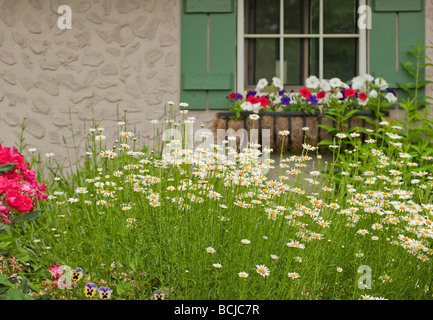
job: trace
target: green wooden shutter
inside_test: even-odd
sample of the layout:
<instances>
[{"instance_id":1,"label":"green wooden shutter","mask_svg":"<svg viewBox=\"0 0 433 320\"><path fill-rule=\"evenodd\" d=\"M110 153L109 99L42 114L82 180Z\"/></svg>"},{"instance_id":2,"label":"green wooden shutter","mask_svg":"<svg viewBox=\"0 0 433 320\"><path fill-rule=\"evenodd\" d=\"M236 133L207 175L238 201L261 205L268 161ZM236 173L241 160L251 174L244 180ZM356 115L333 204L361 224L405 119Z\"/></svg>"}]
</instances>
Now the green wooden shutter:
<instances>
[{"instance_id":1,"label":"green wooden shutter","mask_svg":"<svg viewBox=\"0 0 433 320\"><path fill-rule=\"evenodd\" d=\"M228 109L227 97L230 92L234 91L236 63L236 9L235 0L182 0L181 6L181 101L189 104L188 109L204 110L209 109Z\"/></svg>"},{"instance_id":2,"label":"green wooden shutter","mask_svg":"<svg viewBox=\"0 0 433 320\"><path fill-rule=\"evenodd\" d=\"M411 49L410 45L416 46L419 39L424 46L425 38L425 6L423 0L371 0L372 16L372 28L370 31L370 74L376 77L382 77L389 83L391 88L398 88L397 83L405 84L408 82L413 82L413 79L401 65L407 61L415 62L415 58L407 52ZM399 98L406 97L403 90L398 90Z\"/></svg>"}]
</instances>

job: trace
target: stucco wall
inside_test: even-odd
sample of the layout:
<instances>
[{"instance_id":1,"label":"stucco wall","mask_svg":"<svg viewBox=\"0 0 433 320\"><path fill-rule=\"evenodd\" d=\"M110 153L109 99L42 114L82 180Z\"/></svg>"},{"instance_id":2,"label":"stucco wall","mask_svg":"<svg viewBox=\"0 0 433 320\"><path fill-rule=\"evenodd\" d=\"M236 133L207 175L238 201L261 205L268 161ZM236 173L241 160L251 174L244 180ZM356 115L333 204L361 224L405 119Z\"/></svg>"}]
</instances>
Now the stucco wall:
<instances>
[{"instance_id":1,"label":"stucco wall","mask_svg":"<svg viewBox=\"0 0 433 320\"><path fill-rule=\"evenodd\" d=\"M171 100L179 104L180 88L180 0L0 0L0 143L10 146L17 142L23 117L27 117L26 140L28 147L36 147L40 153L54 152L60 161L66 154L64 139L69 147L73 146L69 124L72 124L75 136L75 142L84 152L84 120L90 126L93 116L104 127L108 142L114 140L116 134L117 110L128 109L130 124L134 125L141 141L148 142L153 135L153 129L148 120L163 118L164 103ZM72 30L61 30L57 27L58 7L65 4L72 8ZM433 45L433 0L426 0L426 45ZM196 128L203 124L210 129L216 111L191 111L188 115L197 117ZM433 97L433 85L428 85L426 94ZM433 68L428 68L427 73L433 77ZM429 49L426 53L433 58L433 50Z\"/></svg>"},{"instance_id":2,"label":"stucco wall","mask_svg":"<svg viewBox=\"0 0 433 320\"><path fill-rule=\"evenodd\" d=\"M26 141L29 147L36 147L41 154L53 151L60 160L66 155L63 136L68 146L72 146L70 123L74 130L76 143L84 150L84 119L90 127L93 116L104 128L107 141L113 141L116 133L117 108L122 115L124 107L128 110L130 124L135 126L143 141L153 137L153 130L148 120L163 118L164 103L171 100L179 104L180 78L180 0L50 0L0 0L0 143L11 146L18 140L22 118L26 117ZM59 5L69 5L72 10L72 30L60 30L56 24L60 16L57 12ZM199 122L211 123L214 112L192 112Z\"/></svg>"}]
</instances>

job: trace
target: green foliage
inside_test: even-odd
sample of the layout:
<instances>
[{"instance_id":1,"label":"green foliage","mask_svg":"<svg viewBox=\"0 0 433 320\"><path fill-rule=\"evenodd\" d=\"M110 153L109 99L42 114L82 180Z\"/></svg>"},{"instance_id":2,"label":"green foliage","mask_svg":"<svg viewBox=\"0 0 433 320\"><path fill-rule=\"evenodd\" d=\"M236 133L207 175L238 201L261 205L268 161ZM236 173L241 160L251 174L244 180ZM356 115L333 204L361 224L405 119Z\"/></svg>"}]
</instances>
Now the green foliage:
<instances>
[{"instance_id":1,"label":"green foliage","mask_svg":"<svg viewBox=\"0 0 433 320\"><path fill-rule=\"evenodd\" d=\"M424 54L426 49L433 47L429 46L422 46L419 40L417 46L411 46L412 49L408 51L416 60L416 64L409 61L401 64L405 70L413 77L413 81L406 84L398 84L401 89L408 94L408 99L401 99L400 106L405 112L405 121L399 123L403 130L405 145L405 151L413 156L418 157L428 156L433 154L433 149L432 145L433 139L433 121L430 115L429 101L432 101L432 97L420 95L421 89L424 89L426 85L433 83L433 81L426 78L425 71L426 67L433 67L430 57Z\"/></svg>"},{"instance_id":2,"label":"green foliage","mask_svg":"<svg viewBox=\"0 0 433 320\"><path fill-rule=\"evenodd\" d=\"M13 171L13 169L19 164L15 163L7 163L5 164L0 164L0 173L8 173L12 171Z\"/></svg>"}]
</instances>

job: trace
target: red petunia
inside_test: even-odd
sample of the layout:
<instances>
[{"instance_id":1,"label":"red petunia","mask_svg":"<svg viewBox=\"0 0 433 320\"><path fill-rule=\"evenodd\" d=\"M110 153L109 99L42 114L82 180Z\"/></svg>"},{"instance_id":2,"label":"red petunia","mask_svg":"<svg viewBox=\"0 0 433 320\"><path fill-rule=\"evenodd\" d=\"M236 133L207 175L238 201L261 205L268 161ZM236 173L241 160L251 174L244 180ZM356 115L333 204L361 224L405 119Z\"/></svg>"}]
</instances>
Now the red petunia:
<instances>
[{"instance_id":1,"label":"red petunia","mask_svg":"<svg viewBox=\"0 0 433 320\"><path fill-rule=\"evenodd\" d=\"M368 97L366 93L362 92L358 94L358 98L363 101L365 101Z\"/></svg>"},{"instance_id":2,"label":"red petunia","mask_svg":"<svg viewBox=\"0 0 433 320\"><path fill-rule=\"evenodd\" d=\"M307 99L311 96L311 92L305 87L300 90L300 94L305 98Z\"/></svg>"},{"instance_id":3,"label":"red petunia","mask_svg":"<svg viewBox=\"0 0 433 320\"><path fill-rule=\"evenodd\" d=\"M230 99L234 99L236 94L237 93L233 92L229 94L228 98Z\"/></svg>"},{"instance_id":4,"label":"red petunia","mask_svg":"<svg viewBox=\"0 0 433 320\"><path fill-rule=\"evenodd\" d=\"M245 101L249 102L254 105L255 104L261 102L260 99L254 96L249 96Z\"/></svg>"},{"instance_id":5,"label":"red petunia","mask_svg":"<svg viewBox=\"0 0 433 320\"><path fill-rule=\"evenodd\" d=\"M261 107L265 107L269 104L270 100L265 96L263 96L259 98L260 103Z\"/></svg>"},{"instance_id":6,"label":"red petunia","mask_svg":"<svg viewBox=\"0 0 433 320\"><path fill-rule=\"evenodd\" d=\"M326 96L326 92L322 90L323 91L318 92L316 96L317 96L318 99L322 99Z\"/></svg>"},{"instance_id":7,"label":"red petunia","mask_svg":"<svg viewBox=\"0 0 433 320\"><path fill-rule=\"evenodd\" d=\"M356 91L354 89L350 88L344 91L344 95L347 99L347 97L351 97L356 95Z\"/></svg>"}]
</instances>

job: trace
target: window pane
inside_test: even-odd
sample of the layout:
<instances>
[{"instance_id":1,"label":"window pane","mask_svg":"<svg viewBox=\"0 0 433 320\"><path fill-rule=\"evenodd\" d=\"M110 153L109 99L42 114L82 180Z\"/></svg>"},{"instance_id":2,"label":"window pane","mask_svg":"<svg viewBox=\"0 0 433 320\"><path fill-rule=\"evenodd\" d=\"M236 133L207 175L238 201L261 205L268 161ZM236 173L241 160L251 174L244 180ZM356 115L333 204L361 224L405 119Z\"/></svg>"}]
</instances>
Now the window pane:
<instances>
[{"instance_id":1,"label":"window pane","mask_svg":"<svg viewBox=\"0 0 433 320\"><path fill-rule=\"evenodd\" d=\"M325 34L338 34L345 33L350 34L357 33L356 23L357 19L357 0L323 0L323 20L324 18L323 26ZM310 33L316 34L319 33L319 13L320 7L319 0L310 0Z\"/></svg>"},{"instance_id":2,"label":"window pane","mask_svg":"<svg viewBox=\"0 0 433 320\"><path fill-rule=\"evenodd\" d=\"M248 56L247 61L247 85L256 85L261 78L265 78L270 82L274 76L279 77L278 65L279 59L279 39L265 39L261 38L259 39L247 39Z\"/></svg>"},{"instance_id":3,"label":"window pane","mask_svg":"<svg viewBox=\"0 0 433 320\"><path fill-rule=\"evenodd\" d=\"M319 26L320 11L319 0L310 0L310 8L309 12L310 16L310 33L313 34L319 34L320 31Z\"/></svg>"},{"instance_id":4,"label":"window pane","mask_svg":"<svg viewBox=\"0 0 433 320\"><path fill-rule=\"evenodd\" d=\"M346 82L356 76L357 62L357 39L324 39L324 78L329 79L333 77L337 77Z\"/></svg>"},{"instance_id":5,"label":"window pane","mask_svg":"<svg viewBox=\"0 0 433 320\"><path fill-rule=\"evenodd\" d=\"M280 14L280 0L245 0L245 32L248 34L279 34L280 32L279 28Z\"/></svg>"},{"instance_id":6,"label":"window pane","mask_svg":"<svg viewBox=\"0 0 433 320\"><path fill-rule=\"evenodd\" d=\"M299 34L303 33L303 27L304 21L302 11L303 13L303 6L304 2L300 0L284 0L284 34Z\"/></svg>"},{"instance_id":7,"label":"window pane","mask_svg":"<svg viewBox=\"0 0 433 320\"><path fill-rule=\"evenodd\" d=\"M309 51L310 51L308 64L309 62L309 70L307 70L307 74L306 77L311 76L309 75L314 75L319 78L319 39L312 39L310 40L309 41ZM302 84L305 85L305 83Z\"/></svg>"},{"instance_id":8,"label":"window pane","mask_svg":"<svg viewBox=\"0 0 433 320\"><path fill-rule=\"evenodd\" d=\"M323 0L324 18L324 33L333 34L345 33L349 34L357 32L356 28L357 0Z\"/></svg>"},{"instance_id":9,"label":"window pane","mask_svg":"<svg viewBox=\"0 0 433 320\"><path fill-rule=\"evenodd\" d=\"M285 38L284 41L284 69L285 74L283 80L284 85L300 85L303 81L303 68L304 70L303 62L304 52L303 39L289 39Z\"/></svg>"}]
</instances>

